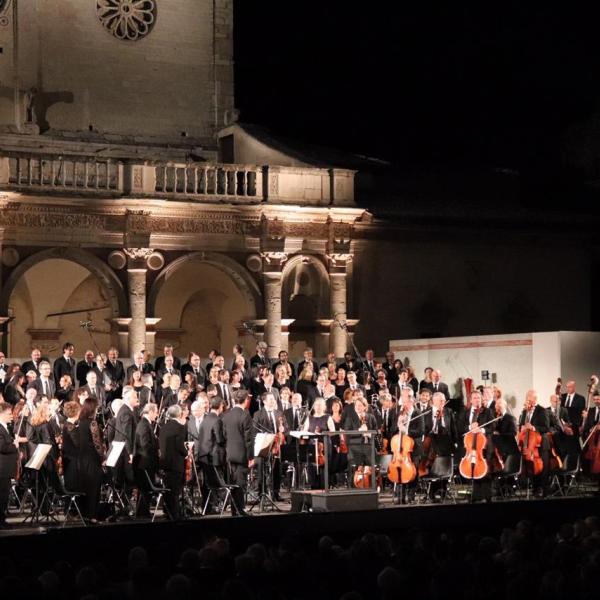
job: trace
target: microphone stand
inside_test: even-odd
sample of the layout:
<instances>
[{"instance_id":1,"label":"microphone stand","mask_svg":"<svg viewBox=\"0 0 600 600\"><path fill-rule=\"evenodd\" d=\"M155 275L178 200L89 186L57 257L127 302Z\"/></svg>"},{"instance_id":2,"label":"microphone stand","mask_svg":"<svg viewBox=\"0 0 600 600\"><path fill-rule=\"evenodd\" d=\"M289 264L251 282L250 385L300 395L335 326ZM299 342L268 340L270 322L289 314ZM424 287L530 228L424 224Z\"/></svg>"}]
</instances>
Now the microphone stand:
<instances>
[{"instance_id":1,"label":"microphone stand","mask_svg":"<svg viewBox=\"0 0 600 600\"><path fill-rule=\"evenodd\" d=\"M348 330L347 323L339 321L336 316L334 320L337 324L345 333L353 349L355 355L358 359L360 364L360 368L362 372L369 371L365 367L365 362L359 350L354 341L353 336L350 336Z\"/></svg>"}]
</instances>

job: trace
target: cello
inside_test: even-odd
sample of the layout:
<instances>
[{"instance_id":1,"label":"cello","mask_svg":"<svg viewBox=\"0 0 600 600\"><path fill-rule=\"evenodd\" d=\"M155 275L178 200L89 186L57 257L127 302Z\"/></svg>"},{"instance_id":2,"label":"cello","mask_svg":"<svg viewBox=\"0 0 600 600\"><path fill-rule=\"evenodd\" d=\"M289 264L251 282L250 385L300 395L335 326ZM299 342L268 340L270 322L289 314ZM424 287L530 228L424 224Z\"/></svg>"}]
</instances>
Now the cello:
<instances>
[{"instance_id":1,"label":"cello","mask_svg":"<svg viewBox=\"0 0 600 600\"><path fill-rule=\"evenodd\" d=\"M417 470L412 460L412 452L414 448L414 439L407 434L404 434L401 427L400 432L392 437L390 444L393 456L388 468L387 476L390 481L394 483L407 484L411 482L416 478ZM401 418L406 416L402 413Z\"/></svg>"},{"instance_id":2,"label":"cello","mask_svg":"<svg viewBox=\"0 0 600 600\"><path fill-rule=\"evenodd\" d=\"M539 449L542 443L542 435L538 432L533 430L530 424L526 423L521 428L518 438L518 446L521 452L523 458L525 470L531 472L534 476L541 474L544 468L543 461L540 455ZM524 409L527 413L535 407L529 403L525 405Z\"/></svg>"}]
</instances>

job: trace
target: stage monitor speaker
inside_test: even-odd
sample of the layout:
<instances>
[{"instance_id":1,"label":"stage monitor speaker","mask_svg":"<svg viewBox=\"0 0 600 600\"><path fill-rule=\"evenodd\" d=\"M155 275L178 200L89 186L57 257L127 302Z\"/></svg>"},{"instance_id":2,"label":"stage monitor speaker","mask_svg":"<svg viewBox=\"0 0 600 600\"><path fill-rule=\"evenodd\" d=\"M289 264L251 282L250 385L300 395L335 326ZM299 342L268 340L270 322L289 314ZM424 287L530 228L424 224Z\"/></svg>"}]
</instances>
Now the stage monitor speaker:
<instances>
[{"instance_id":1,"label":"stage monitor speaker","mask_svg":"<svg viewBox=\"0 0 600 600\"><path fill-rule=\"evenodd\" d=\"M371 490L333 490L326 492L322 490L307 490L303 491L292 491L291 497L292 501L292 512L312 511L313 512L337 512L371 510L376 510L378 507L378 501L379 495L377 491Z\"/></svg>"}]
</instances>

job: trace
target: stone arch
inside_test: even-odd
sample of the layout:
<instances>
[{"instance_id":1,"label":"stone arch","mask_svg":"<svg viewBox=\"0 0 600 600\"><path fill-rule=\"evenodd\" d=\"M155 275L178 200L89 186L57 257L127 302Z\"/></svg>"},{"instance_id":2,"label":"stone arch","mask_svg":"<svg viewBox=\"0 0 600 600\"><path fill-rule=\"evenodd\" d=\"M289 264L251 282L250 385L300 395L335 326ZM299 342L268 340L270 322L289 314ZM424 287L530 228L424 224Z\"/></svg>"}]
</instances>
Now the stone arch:
<instances>
[{"instance_id":1,"label":"stone arch","mask_svg":"<svg viewBox=\"0 0 600 600\"><path fill-rule=\"evenodd\" d=\"M35 265L47 259L62 259L74 262L89 270L104 286L108 292L111 310L114 317L126 316L128 312L128 303L125 290L121 282L109 266L93 254L83 249L75 248L56 247L39 251L22 261L11 273L2 287L0 295L0 315L7 315L10 299L15 287L25 272Z\"/></svg>"},{"instance_id":2,"label":"stone arch","mask_svg":"<svg viewBox=\"0 0 600 600\"><path fill-rule=\"evenodd\" d=\"M297 299L298 308L303 311L310 310L310 303L314 303L314 313L310 318L319 319L326 319L330 317L330 279L326 267L318 257L307 255L295 255L285 263L282 274L282 313L284 318L298 318L298 315L292 315L290 311L293 310L292 303ZM298 273L303 266L306 272Z\"/></svg>"},{"instance_id":3,"label":"stone arch","mask_svg":"<svg viewBox=\"0 0 600 600\"><path fill-rule=\"evenodd\" d=\"M263 318L264 310L262 299L262 294L256 282L247 270L232 258L216 252L195 252L180 257L166 266L157 277L151 287L147 301L147 314L151 317L160 316L155 314L157 300L159 293L166 281L184 264L194 261L198 261L210 264L226 272L233 280L247 301L254 306L256 318Z\"/></svg>"}]
</instances>

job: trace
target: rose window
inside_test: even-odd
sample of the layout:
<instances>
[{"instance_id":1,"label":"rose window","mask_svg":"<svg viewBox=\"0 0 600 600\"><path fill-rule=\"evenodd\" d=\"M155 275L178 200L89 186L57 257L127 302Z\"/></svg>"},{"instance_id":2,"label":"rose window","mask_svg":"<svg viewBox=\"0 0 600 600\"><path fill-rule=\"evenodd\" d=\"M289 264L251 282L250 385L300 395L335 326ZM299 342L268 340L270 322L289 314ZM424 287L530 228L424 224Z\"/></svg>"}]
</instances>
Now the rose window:
<instances>
[{"instance_id":1,"label":"rose window","mask_svg":"<svg viewBox=\"0 0 600 600\"><path fill-rule=\"evenodd\" d=\"M116 38L127 41L135 41L141 39L151 31L156 19L156 0L97 0L96 4L98 17L102 25Z\"/></svg>"}]
</instances>

